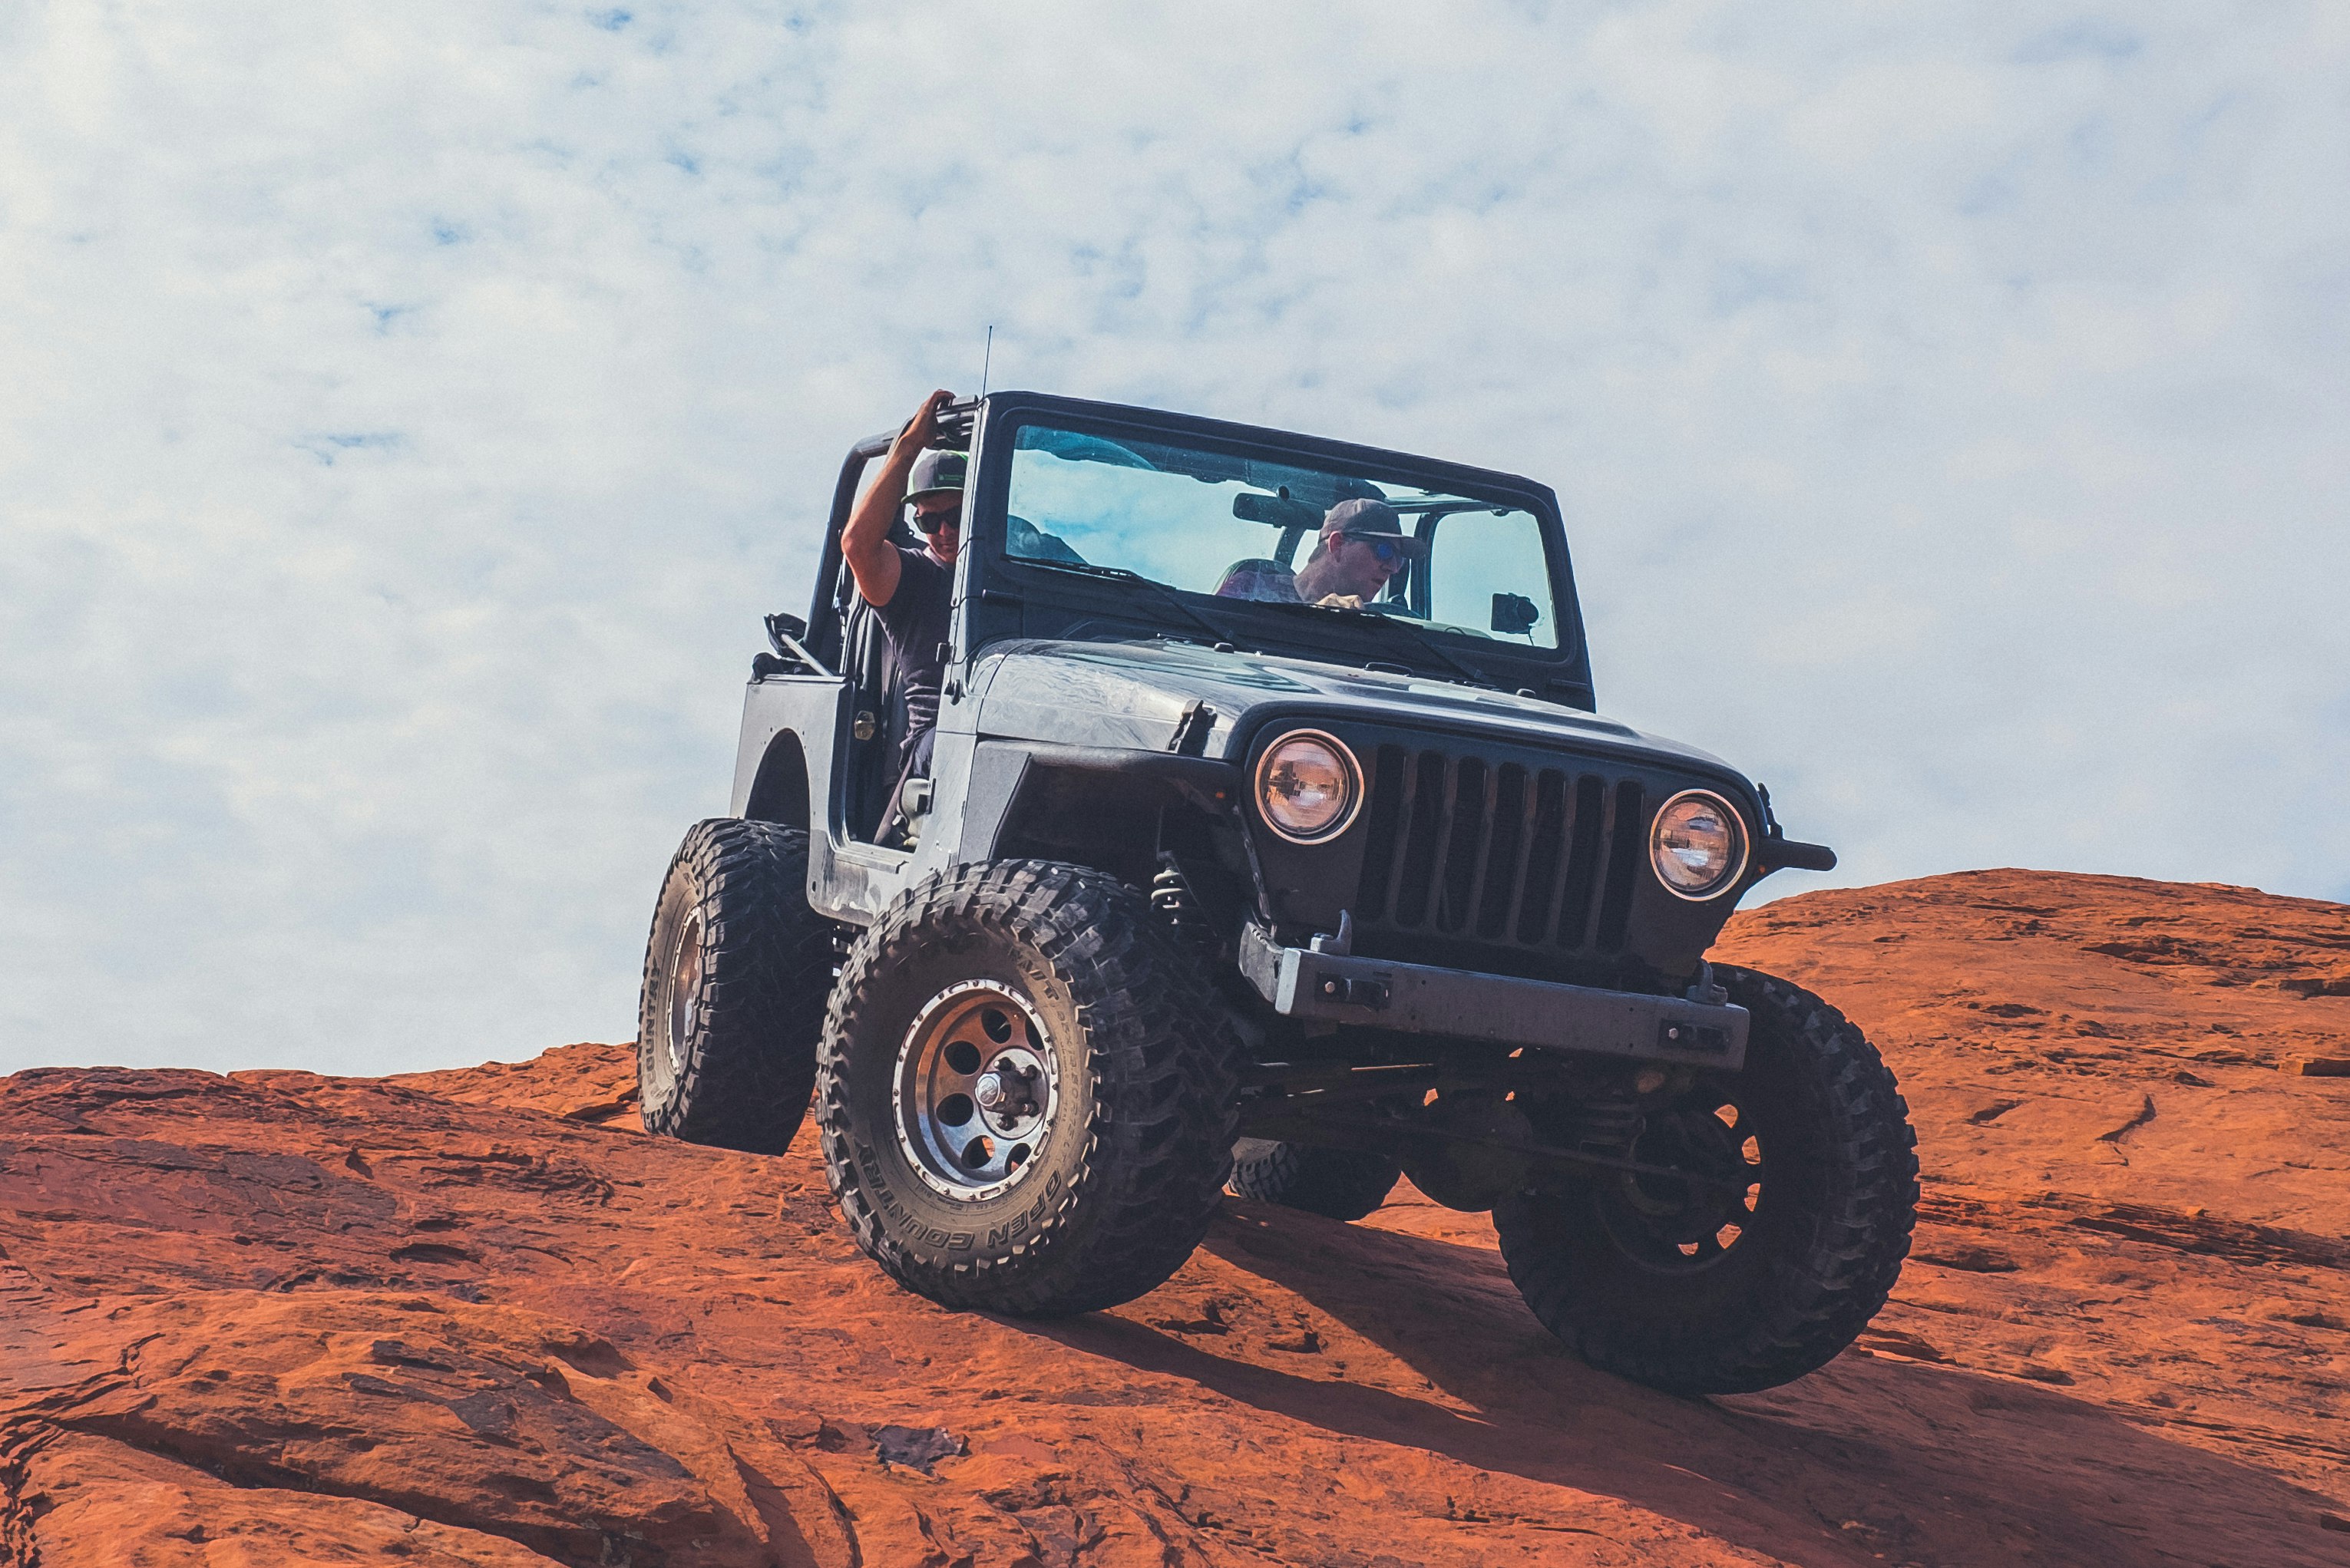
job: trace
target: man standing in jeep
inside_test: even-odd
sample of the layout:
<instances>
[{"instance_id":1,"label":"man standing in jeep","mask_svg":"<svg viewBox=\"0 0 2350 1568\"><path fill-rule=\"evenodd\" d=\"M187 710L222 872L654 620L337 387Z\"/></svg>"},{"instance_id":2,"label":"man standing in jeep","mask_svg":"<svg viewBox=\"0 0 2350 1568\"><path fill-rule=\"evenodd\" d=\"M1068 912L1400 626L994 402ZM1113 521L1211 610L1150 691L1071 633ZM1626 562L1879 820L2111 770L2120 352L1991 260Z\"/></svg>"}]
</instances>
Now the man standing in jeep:
<instances>
[{"instance_id":1,"label":"man standing in jeep","mask_svg":"<svg viewBox=\"0 0 2350 1568\"><path fill-rule=\"evenodd\" d=\"M905 696L907 721L898 776L882 836L888 837L902 820L897 797L908 779L929 776L943 670L941 649L949 636L953 565L960 545L966 454L927 449L936 438L938 412L953 400L951 391L933 391L893 441L878 474L857 503L842 533L841 548L863 600L871 607L887 635ZM910 504L912 526L926 539L926 549L912 549L893 543L890 536L899 507Z\"/></svg>"}]
</instances>

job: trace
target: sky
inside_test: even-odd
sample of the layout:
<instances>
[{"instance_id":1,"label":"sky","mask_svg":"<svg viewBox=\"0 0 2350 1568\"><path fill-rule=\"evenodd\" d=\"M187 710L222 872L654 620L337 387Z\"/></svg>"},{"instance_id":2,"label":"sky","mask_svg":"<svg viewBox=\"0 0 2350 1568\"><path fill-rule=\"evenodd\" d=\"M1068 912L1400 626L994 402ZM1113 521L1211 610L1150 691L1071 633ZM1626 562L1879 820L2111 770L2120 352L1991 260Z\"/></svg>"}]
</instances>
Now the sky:
<instances>
[{"instance_id":1,"label":"sky","mask_svg":"<svg viewBox=\"0 0 2350 1568\"><path fill-rule=\"evenodd\" d=\"M2350 900L2350 9L2337 4L1910 5L846 5L16 0L0 23L0 1068L95 1063L393 1072L629 1037L651 901L685 826L726 808L742 687L764 610L802 607L839 457L937 386L973 390L990 323L993 382L1281 425L1536 475L1563 499L1605 711L1710 749L1769 784L1790 833L1838 846L1838 872L1773 877L1769 894L2002 864L2221 882Z\"/></svg>"}]
</instances>

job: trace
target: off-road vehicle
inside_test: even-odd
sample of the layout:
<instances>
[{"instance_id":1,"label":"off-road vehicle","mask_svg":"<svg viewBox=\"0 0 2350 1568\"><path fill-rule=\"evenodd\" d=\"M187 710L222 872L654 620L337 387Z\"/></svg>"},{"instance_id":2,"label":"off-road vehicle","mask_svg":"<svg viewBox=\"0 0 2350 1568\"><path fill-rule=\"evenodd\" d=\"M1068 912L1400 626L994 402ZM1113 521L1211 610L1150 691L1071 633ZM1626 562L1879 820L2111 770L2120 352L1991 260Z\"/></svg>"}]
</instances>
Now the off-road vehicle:
<instances>
[{"instance_id":1,"label":"off-road vehicle","mask_svg":"<svg viewBox=\"0 0 2350 1568\"><path fill-rule=\"evenodd\" d=\"M1887 1298L1908 1249L1917 1194L1914 1139L1893 1077L1856 1027L1800 987L1705 955L1741 896L1774 869L1832 867L1833 853L1783 835L1764 790L1714 757L1599 716L1557 500L1531 480L1342 442L1135 408L1006 391L948 410L937 442L970 454L931 776L899 783L905 711L884 637L843 566L839 536L863 476L892 437L858 443L841 470L807 616L774 615L747 692L730 815L691 829L662 888L646 955L639 1053L648 1130L754 1152L783 1151L814 1101L829 1180L858 1244L903 1285L946 1305L1018 1314L1066 1314L1125 1302L1166 1280L1200 1241L1225 1191L1349 1220L1376 1209L1402 1173L1439 1204L1492 1213L1508 1271L1537 1318L1595 1366L1692 1394L1765 1388L1818 1367L1848 1344ZM1378 594L1322 603L1234 595L1235 583L1295 582L1334 507L1378 498L1416 543ZM1650 636L1684 635L1665 606Z\"/></svg>"}]
</instances>

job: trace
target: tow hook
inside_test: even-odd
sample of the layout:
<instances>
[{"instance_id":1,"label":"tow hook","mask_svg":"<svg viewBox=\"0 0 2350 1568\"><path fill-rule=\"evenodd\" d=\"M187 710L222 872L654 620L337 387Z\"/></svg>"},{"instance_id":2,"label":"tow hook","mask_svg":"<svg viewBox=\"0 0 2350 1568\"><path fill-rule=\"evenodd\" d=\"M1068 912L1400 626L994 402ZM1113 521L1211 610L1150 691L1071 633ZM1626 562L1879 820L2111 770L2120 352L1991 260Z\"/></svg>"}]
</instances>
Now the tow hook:
<instances>
[{"instance_id":1,"label":"tow hook","mask_svg":"<svg viewBox=\"0 0 2350 1568\"><path fill-rule=\"evenodd\" d=\"M1683 993L1686 1000L1701 1005L1715 1006L1724 1005L1730 1001L1727 989L1716 982L1710 962L1701 961L1695 980Z\"/></svg>"}]
</instances>

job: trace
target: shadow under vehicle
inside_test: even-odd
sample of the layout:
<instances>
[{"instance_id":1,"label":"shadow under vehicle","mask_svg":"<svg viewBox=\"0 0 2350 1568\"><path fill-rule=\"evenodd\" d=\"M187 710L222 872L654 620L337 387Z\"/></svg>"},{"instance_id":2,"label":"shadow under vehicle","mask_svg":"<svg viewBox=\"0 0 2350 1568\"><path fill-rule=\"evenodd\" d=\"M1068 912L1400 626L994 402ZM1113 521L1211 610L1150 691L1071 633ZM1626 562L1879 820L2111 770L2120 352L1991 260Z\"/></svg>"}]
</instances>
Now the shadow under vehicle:
<instances>
[{"instance_id":1,"label":"shadow under vehicle","mask_svg":"<svg viewBox=\"0 0 2350 1568\"><path fill-rule=\"evenodd\" d=\"M840 471L809 613L774 616L747 693L730 816L696 825L670 867L647 948L639 1067L649 1130L758 1152L780 1152L815 1105L830 1183L858 1244L902 1284L947 1305L1044 1316L1106 1307L1152 1289L1191 1255L1225 1190L1345 1219L1370 1212L1404 1172L1439 1203L1492 1213L1510 1274L1540 1321L1595 1366L1682 1393L1756 1390L1803 1375L1843 1350L1886 1300L1907 1252L1918 1192L1908 1109L1874 1048L1830 1005L1786 981L1705 959L1742 893L1777 868L1833 867L1831 851L1786 837L1762 789L1713 756L1599 716L1556 496L1531 480L1360 446L1147 410L1011 391L951 408L937 439L971 458L931 777L899 782L905 706L883 635L841 561L840 535L861 482L891 437L859 443ZM1371 591L1308 605L1299 599L1331 509L1367 497L1395 520L1390 576Z\"/></svg>"}]
</instances>

